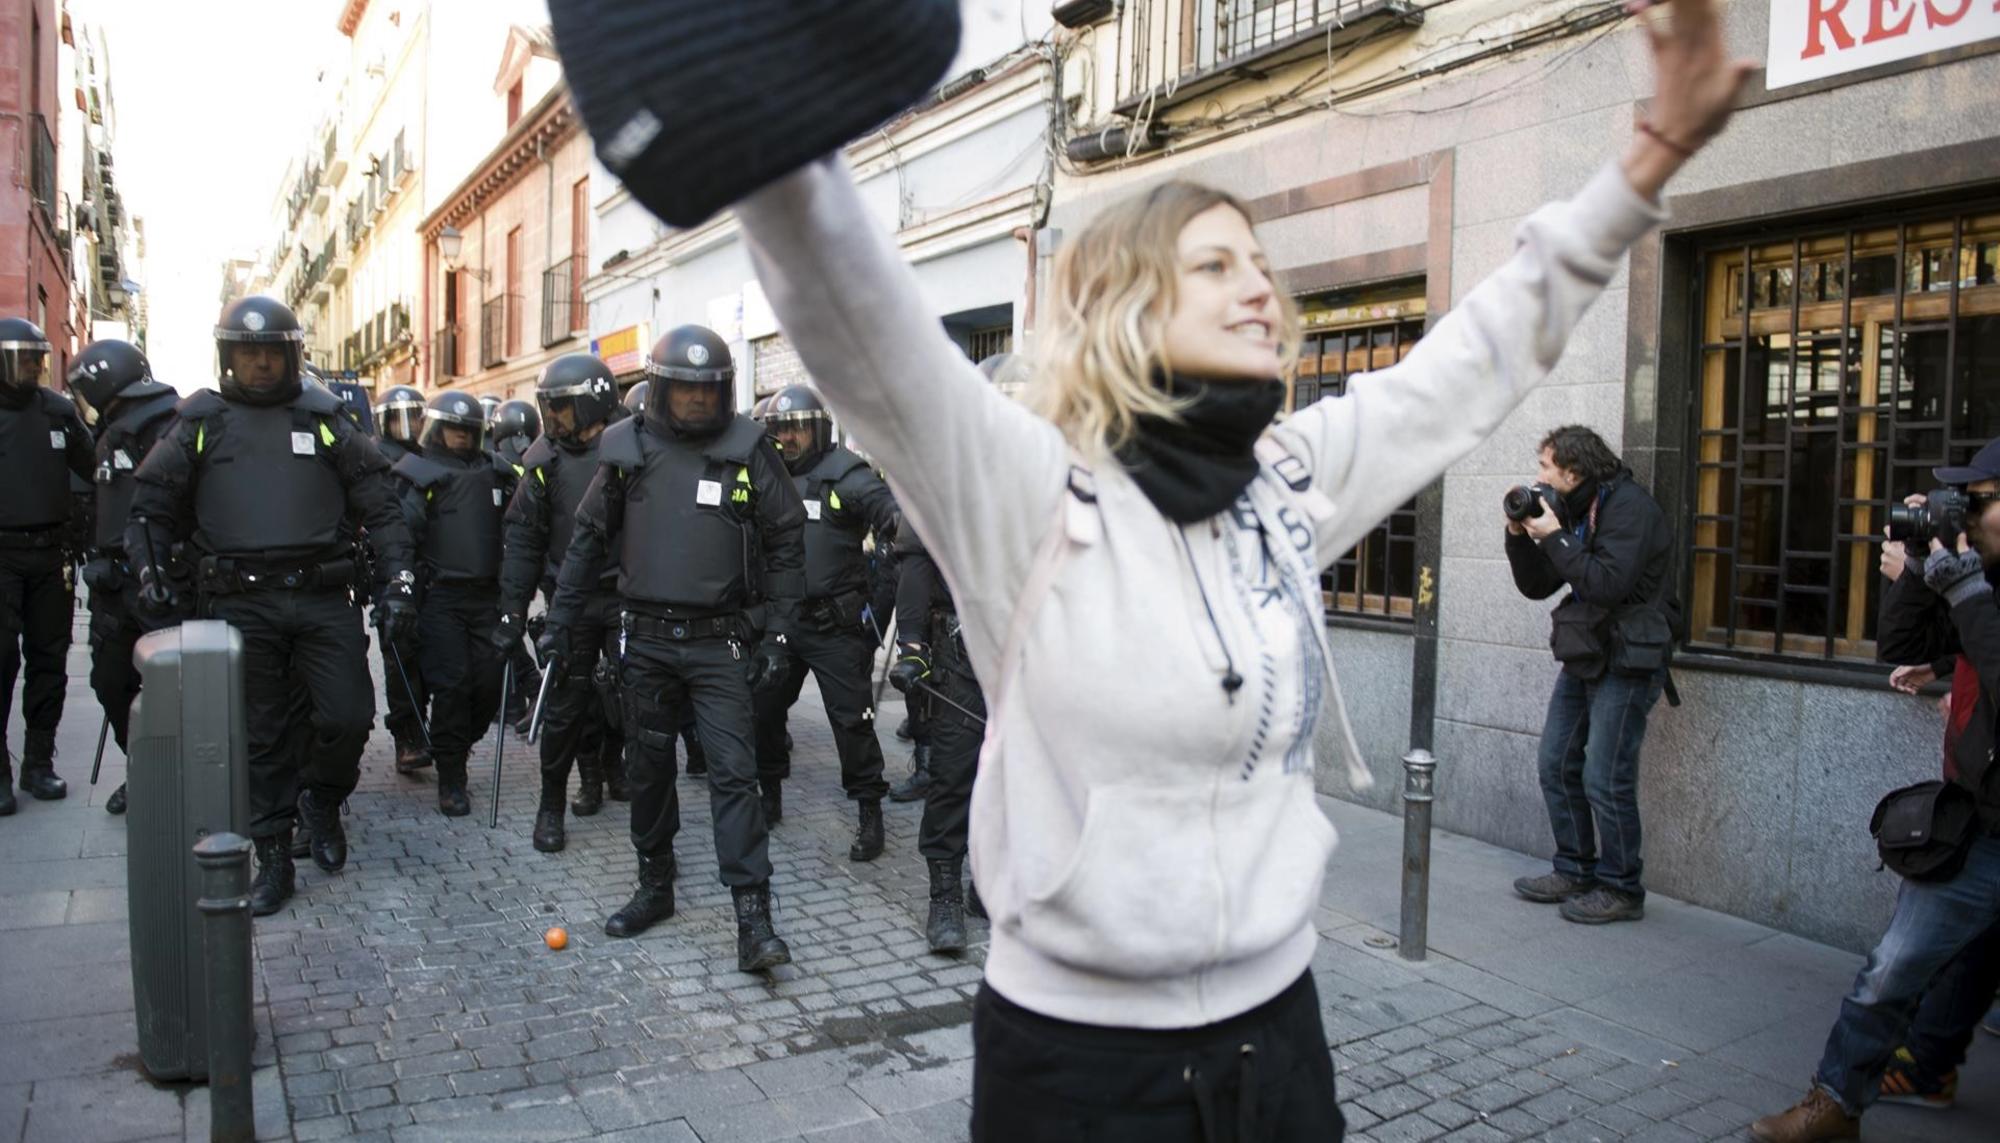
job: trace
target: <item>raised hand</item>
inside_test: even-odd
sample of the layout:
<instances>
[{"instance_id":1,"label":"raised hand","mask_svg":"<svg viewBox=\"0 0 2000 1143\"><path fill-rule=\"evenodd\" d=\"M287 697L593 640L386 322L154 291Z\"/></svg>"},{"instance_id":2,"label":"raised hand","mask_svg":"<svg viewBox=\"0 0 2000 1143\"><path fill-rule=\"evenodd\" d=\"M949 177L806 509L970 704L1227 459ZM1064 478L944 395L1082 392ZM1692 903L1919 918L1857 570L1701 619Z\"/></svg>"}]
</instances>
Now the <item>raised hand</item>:
<instances>
[{"instance_id":1,"label":"raised hand","mask_svg":"<svg viewBox=\"0 0 2000 1143\"><path fill-rule=\"evenodd\" d=\"M1677 169L1724 128L1754 62L1731 57L1724 42L1714 0L1633 0L1627 10L1639 16L1651 42L1656 84L1647 119L1643 122L1623 163L1627 178L1639 193L1652 199ZM1648 8L1666 7L1667 19L1656 22L1645 16Z\"/></svg>"}]
</instances>

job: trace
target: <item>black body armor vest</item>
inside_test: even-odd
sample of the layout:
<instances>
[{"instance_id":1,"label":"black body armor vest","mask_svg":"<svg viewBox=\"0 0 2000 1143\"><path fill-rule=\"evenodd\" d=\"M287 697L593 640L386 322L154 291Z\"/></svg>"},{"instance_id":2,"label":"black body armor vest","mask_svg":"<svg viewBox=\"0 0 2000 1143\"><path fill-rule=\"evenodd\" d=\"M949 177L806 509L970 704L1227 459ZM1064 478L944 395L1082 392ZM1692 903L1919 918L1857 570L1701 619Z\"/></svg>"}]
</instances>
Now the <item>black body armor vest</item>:
<instances>
[{"instance_id":1,"label":"black body armor vest","mask_svg":"<svg viewBox=\"0 0 2000 1143\"><path fill-rule=\"evenodd\" d=\"M501 559L504 492L496 458L484 455L470 462L447 456L410 453L396 464L394 472L424 494L428 519L418 554L434 582L491 581L498 576Z\"/></svg>"},{"instance_id":2,"label":"black body armor vest","mask_svg":"<svg viewBox=\"0 0 2000 1143\"><path fill-rule=\"evenodd\" d=\"M0 408L0 494L0 529L15 530L43 529L66 523L71 513L71 489L64 422L52 412L52 394L38 389L20 410Z\"/></svg>"},{"instance_id":3,"label":"black body armor vest","mask_svg":"<svg viewBox=\"0 0 2000 1143\"><path fill-rule=\"evenodd\" d=\"M97 442L95 475L96 500L94 545L101 551L114 553L123 552L125 527L136 491L135 471L169 425L179 397L167 391L126 404L112 419Z\"/></svg>"},{"instance_id":4,"label":"black body armor vest","mask_svg":"<svg viewBox=\"0 0 2000 1143\"><path fill-rule=\"evenodd\" d=\"M333 459L334 419L339 416L339 398L310 389L284 405L260 406L229 402L210 392L182 401L181 414L196 425L195 540L201 550L224 557L317 556L345 546L346 491Z\"/></svg>"},{"instance_id":5,"label":"black body armor vest","mask_svg":"<svg viewBox=\"0 0 2000 1143\"><path fill-rule=\"evenodd\" d=\"M634 417L609 428L601 438L600 463L618 469L623 479L623 522L617 548L620 566L619 591L626 599L711 612L738 610L755 604L761 585L761 568L755 567L754 494L748 470L751 453L763 436L762 426L739 415L717 436L698 442L659 437Z\"/></svg>"},{"instance_id":6,"label":"black body armor vest","mask_svg":"<svg viewBox=\"0 0 2000 1143\"><path fill-rule=\"evenodd\" d=\"M861 544L867 526L856 505L837 519L832 495L836 484L854 470L866 467L866 462L847 449L838 447L829 450L808 472L793 478L806 512L804 535L805 552L806 598L811 599L867 590L867 567Z\"/></svg>"}]
</instances>

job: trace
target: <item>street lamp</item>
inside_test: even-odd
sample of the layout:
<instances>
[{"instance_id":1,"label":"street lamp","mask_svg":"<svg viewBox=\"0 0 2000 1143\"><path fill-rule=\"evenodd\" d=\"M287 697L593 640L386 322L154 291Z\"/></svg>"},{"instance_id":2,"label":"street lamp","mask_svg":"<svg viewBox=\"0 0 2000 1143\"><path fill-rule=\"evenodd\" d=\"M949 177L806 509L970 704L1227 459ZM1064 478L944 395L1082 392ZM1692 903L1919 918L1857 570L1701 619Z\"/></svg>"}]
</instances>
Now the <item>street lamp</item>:
<instances>
[{"instance_id":1,"label":"street lamp","mask_svg":"<svg viewBox=\"0 0 2000 1143\"><path fill-rule=\"evenodd\" d=\"M463 246L463 235L456 228L446 225L438 235L436 241L442 259L448 269L458 269L472 274L483 283L490 282L490 271L482 268L471 268L458 265Z\"/></svg>"}]
</instances>

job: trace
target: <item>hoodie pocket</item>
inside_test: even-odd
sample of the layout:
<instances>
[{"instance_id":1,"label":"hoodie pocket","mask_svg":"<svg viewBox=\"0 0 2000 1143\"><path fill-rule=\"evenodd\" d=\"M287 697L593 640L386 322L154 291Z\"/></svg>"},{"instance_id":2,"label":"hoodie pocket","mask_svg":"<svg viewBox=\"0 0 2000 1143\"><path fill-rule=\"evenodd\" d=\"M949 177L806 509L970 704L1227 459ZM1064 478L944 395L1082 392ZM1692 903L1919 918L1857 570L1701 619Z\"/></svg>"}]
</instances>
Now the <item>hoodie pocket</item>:
<instances>
[{"instance_id":1,"label":"hoodie pocket","mask_svg":"<svg viewBox=\"0 0 2000 1143\"><path fill-rule=\"evenodd\" d=\"M1121 978L1144 979L1187 973L1214 959L1222 943L1224 889L1216 851L1212 790L1209 786L1153 787L1114 785L1090 789L1083 829L1069 866L1049 889L1030 893L1023 904L1020 933L1023 940L1043 955L1070 966Z\"/></svg>"}]
</instances>

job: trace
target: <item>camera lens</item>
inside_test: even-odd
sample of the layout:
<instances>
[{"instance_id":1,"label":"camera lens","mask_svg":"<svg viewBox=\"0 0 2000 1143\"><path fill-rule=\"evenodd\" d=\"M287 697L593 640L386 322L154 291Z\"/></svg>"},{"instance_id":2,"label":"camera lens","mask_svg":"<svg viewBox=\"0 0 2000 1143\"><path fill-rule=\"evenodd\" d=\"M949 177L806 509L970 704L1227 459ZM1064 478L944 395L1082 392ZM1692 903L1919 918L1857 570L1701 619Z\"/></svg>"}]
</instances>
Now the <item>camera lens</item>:
<instances>
[{"instance_id":1,"label":"camera lens","mask_svg":"<svg viewBox=\"0 0 2000 1143\"><path fill-rule=\"evenodd\" d=\"M1503 495L1503 511L1509 520L1518 523L1542 515L1544 508L1537 490L1529 486L1515 486Z\"/></svg>"},{"instance_id":2,"label":"camera lens","mask_svg":"<svg viewBox=\"0 0 2000 1143\"><path fill-rule=\"evenodd\" d=\"M1890 539L1907 543L1927 544L1934 530L1933 520L1928 505L1911 506L1897 503L1889 508L1888 533Z\"/></svg>"}]
</instances>

